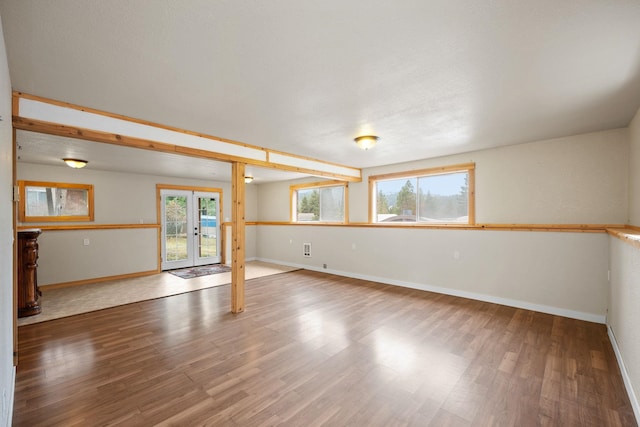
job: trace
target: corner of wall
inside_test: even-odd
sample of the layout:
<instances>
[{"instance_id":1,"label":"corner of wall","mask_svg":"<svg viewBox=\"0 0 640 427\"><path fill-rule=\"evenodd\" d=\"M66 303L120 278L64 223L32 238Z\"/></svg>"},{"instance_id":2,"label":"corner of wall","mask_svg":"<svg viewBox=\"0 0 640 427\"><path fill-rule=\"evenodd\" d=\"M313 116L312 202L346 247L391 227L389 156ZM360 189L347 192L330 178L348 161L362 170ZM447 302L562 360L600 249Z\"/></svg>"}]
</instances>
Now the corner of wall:
<instances>
[{"instance_id":1,"label":"corner of wall","mask_svg":"<svg viewBox=\"0 0 640 427\"><path fill-rule=\"evenodd\" d=\"M629 200L628 224L638 226L640 226L640 110L639 108L629 125L629 177L628 188Z\"/></svg>"},{"instance_id":2,"label":"corner of wall","mask_svg":"<svg viewBox=\"0 0 640 427\"><path fill-rule=\"evenodd\" d=\"M13 138L11 116L11 104L12 92L2 27L0 22L0 115L3 119L0 123L0 252L4 254L13 254L13 240L14 236L12 190L13 182ZM13 326L15 321L13 317L13 256L4 256L0 257L0 425L11 425L12 415L12 407L15 385L15 368L13 364Z\"/></svg>"}]
</instances>

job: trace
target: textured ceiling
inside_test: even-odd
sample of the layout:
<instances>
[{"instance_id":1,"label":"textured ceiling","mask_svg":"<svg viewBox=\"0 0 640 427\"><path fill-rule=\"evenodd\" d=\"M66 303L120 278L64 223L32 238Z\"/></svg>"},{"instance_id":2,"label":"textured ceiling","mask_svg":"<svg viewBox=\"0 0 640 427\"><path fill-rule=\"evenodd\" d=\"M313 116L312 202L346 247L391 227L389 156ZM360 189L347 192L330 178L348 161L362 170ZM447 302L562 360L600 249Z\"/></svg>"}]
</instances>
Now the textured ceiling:
<instances>
[{"instance_id":1,"label":"textured ceiling","mask_svg":"<svg viewBox=\"0 0 640 427\"><path fill-rule=\"evenodd\" d=\"M0 0L0 9L13 86L16 90L269 148L357 167L368 167L626 126L640 106L640 0L541 0L480 2L476 0L328 1L317 2L293 0L270 1L76 0ZM377 147L365 152L356 147L352 138L370 132L382 137Z\"/></svg>"}]
</instances>

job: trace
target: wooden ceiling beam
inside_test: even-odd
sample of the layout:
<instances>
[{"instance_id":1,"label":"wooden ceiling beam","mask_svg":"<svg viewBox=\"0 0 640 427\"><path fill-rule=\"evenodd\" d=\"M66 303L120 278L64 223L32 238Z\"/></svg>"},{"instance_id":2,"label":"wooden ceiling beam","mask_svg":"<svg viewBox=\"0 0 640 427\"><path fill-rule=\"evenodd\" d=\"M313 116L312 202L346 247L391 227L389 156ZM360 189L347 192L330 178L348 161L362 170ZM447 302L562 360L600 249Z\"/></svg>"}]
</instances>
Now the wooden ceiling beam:
<instances>
[{"instance_id":1,"label":"wooden ceiling beam","mask_svg":"<svg viewBox=\"0 0 640 427\"><path fill-rule=\"evenodd\" d=\"M18 92L13 92L13 126L17 129L65 137L81 139L123 146L185 155L233 163L237 162L245 164L319 176L349 182L360 182L362 174L360 169L268 149L226 139L193 132L87 108Z\"/></svg>"}]
</instances>

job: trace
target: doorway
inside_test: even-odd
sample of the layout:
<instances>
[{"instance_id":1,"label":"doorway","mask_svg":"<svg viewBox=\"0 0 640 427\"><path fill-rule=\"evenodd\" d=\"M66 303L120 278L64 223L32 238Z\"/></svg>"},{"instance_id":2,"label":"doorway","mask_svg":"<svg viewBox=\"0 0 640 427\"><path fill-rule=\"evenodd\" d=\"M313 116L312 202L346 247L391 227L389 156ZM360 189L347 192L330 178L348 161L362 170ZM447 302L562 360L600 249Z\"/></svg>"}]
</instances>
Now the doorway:
<instances>
[{"instance_id":1,"label":"doorway","mask_svg":"<svg viewBox=\"0 0 640 427\"><path fill-rule=\"evenodd\" d=\"M169 189L161 189L161 217L162 221L161 250L161 269L166 270L218 263L221 261L220 250L220 202L221 194L217 192L211 192Z\"/></svg>"}]
</instances>

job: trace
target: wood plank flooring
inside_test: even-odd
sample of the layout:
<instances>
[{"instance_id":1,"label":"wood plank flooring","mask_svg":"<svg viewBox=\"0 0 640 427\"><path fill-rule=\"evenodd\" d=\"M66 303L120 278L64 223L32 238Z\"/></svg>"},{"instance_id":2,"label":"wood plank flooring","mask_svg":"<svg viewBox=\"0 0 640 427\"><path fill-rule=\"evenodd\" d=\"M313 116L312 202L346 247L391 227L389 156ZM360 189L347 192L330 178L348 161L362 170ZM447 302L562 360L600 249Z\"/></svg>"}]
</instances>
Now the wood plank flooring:
<instances>
[{"instance_id":1,"label":"wood plank flooring","mask_svg":"<svg viewBox=\"0 0 640 427\"><path fill-rule=\"evenodd\" d=\"M19 327L20 362L17 371L14 414L15 426L173 425L252 426L637 426L604 326L525 310L307 271L299 271L247 281L245 313L230 314L230 288L225 286Z\"/></svg>"}]
</instances>

